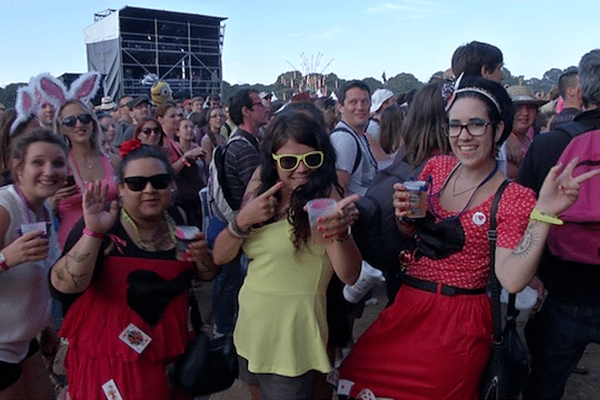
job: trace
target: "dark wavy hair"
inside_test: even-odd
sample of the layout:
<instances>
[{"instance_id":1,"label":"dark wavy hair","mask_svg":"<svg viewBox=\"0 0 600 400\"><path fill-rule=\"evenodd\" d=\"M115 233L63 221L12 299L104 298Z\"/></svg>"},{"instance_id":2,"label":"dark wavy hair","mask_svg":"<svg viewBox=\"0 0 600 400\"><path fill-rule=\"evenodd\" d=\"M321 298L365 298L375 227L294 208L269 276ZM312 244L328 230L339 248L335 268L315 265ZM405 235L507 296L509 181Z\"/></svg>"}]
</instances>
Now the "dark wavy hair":
<instances>
[{"instance_id":1,"label":"dark wavy hair","mask_svg":"<svg viewBox=\"0 0 600 400\"><path fill-rule=\"evenodd\" d=\"M261 166L259 194L263 193L279 180L276 163L271 156L290 139L323 152L324 156L323 165L313 172L308 183L295 189L291 196L288 214L288 220L293 228L293 243L296 250L300 249L302 245L306 245L310 237L310 228L307 214L303 208L308 201L316 198L329 197L332 186L343 196L343 190L337 180L335 165L336 161L336 153L329 139L327 132L317 119L304 112L295 110L285 110L275 116L269 125L267 134L261 146ZM275 222L273 220L266 223Z\"/></svg>"},{"instance_id":2,"label":"dark wavy hair","mask_svg":"<svg viewBox=\"0 0 600 400\"><path fill-rule=\"evenodd\" d=\"M455 101L461 98L476 98L480 100L484 103L488 113L493 131L495 132L499 122L504 121L504 129L500 138L493 146L498 147L508 138L512 129L515 111L515 107L510 97L501 84L481 77L465 77L460 83L459 89L472 87L481 89L492 95L496 100L500 108L500 112L490 98L476 91L466 91L457 94ZM493 140L495 135L491 136Z\"/></svg>"},{"instance_id":3,"label":"dark wavy hair","mask_svg":"<svg viewBox=\"0 0 600 400\"><path fill-rule=\"evenodd\" d=\"M143 145L126 154L122 159L116 172L116 178L119 183L123 183L124 175L124 171L127 165L132 161L140 159L148 158L152 158L156 159L162 163L165 167L166 171L171 177L173 179L175 178L175 174L171 164L163 153L156 149L151 146Z\"/></svg>"}]
</instances>

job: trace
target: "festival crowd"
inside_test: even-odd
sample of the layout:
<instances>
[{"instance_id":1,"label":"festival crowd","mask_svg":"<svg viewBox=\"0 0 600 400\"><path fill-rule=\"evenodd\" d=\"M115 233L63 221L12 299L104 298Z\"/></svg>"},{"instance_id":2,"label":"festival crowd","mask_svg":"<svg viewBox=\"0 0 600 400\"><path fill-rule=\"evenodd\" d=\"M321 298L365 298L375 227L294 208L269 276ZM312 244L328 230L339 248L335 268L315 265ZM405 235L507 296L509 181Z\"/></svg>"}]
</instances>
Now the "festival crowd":
<instances>
[{"instance_id":1,"label":"festival crowd","mask_svg":"<svg viewBox=\"0 0 600 400\"><path fill-rule=\"evenodd\" d=\"M101 104L92 104L101 82L97 72L85 73L68 87L50 74L40 74L18 90L14 109L0 109L0 399L190 399L195 396L173 382L175 366L199 334L192 327L195 288L212 280L212 310L204 328L211 338L231 338L238 356L236 373L254 399L480 399L495 343L490 279L495 276L512 303L530 302L518 311L527 367L518 390L522 399L559 399L588 343L600 343L600 239L596 235L600 208L593 201L600 162L593 138L600 130L600 49L583 54L577 68L566 69L551 93L533 93L527 85L502 86L503 53L495 45L474 41L455 49L450 69L414 92L397 94L353 79L328 98L300 92L284 103L271 93L242 89L223 102L219 94L175 100L169 90L147 96L102 97ZM372 271L381 271L389 303L361 337L352 337L353 325L372 301L369 289L359 287ZM350 289L364 289L358 298L348 298ZM310 215L313 207L326 207L317 218Z\"/></svg>"}]
</instances>

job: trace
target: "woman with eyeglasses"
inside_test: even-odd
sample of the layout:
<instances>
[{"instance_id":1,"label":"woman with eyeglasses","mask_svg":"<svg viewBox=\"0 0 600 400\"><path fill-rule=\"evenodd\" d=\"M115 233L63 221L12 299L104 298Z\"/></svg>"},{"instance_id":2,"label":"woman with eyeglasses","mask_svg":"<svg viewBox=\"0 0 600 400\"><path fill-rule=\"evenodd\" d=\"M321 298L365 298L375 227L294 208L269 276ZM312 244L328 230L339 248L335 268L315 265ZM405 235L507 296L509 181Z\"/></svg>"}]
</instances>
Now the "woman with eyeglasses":
<instances>
[{"instance_id":1,"label":"woman with eyeglasses","mask_svg":"<svg viewBox=\"0 0 600 400\"><path fill-rule=\"evenodd\" d=\"M486 290L491 271L488 235L492 200L506 177L499 169L495 156L497 149L511 132L514 111L510 97L498 83L480 78L463 79L446 103L447 121L445 127L454 156L436 156L428 161L419 177L423 180L431 179L427 197L427 216L422 219L407 220L410 195L402 184L396 184L393 202L400 232L418 238L416 249L402 252L401 259L406 268L405 278L393 304L381 313L378 319L357 342L339 369L341 379L337 394L353 397L368 396L401 399L478 399L481 379L492 348L492 327L491 302ZM579 183L596 175L600 170L572 177L575 161L566 166L556 165L548 175L536 202L533 191L511 181L501 196L497 213L497 239L495 257L495 272L502 286L511 294L520 291L534 276L550 226L559 222L557 216L577 199Z\"/></svg>"},{"instance_id":2,"label":"woman with eyeglasses","mask_svg":"<svg viewBox=\"0 0 600 400\"><path fill-rule=\"evenodd\" d=\"M225 115L223 111L220 107L209 109L207 124L202 128L201 133L202 138L200 144L202 148L206 151L206 164L209 165L211 161L214 148L226 145L226 139L221 134L221 129L225 122Z\"/></svg>"},{"instance_id":3,"label":"woman with eyeglasses","mask_svg":"<svg viewBox=\"0 0 600 400\"><path fill-rule=\"evenodd\" d=\"M253 398L284 399L315 399L315 383L320 376L329 372L331 367L326 351L328 333L325 296L328 283L335 272L345 284L353 284L360 273L361 258L350 232L350 211L358 195L342 198L342 191L336 179L335 166L335 152L323 127L313 118L301 112L286 111L275 117L270 123L267 135L262 145L260 166L248 186L241 210L227 228L220 233L215 242L213 253L215 263L220 265L231 261L243 250L250 259L247 274L239 294L239 313L234 332L234 340L240 359L240 377L248 386ZM306 202L316 198L331 198L336 200L335 211L320 218L317 229L312 234L305 208Z\"/></svg>"},{"instance_id":4,"label":"woman with eyeglasses","mask_svg":"<svg viewBox=\"0 0 600 400\"><path fill-rule=\"evenodd\" d=\"M52 268L50 278L52 295L61 300L67 312L59 335L69 341L66 362L69 394L71 399L98 398L113 398L134 399L151 398L162 399L187 398L167 380L166 367L185 351L191 337L188 327L188 308L187 291L192 277L197 275L201 279L211 279L216 272L203 235L199 233L189 245L187 251L192 261L179 261L176 256L176 225L186 224L184 216L171 206L174 176L170 163L160 151L147 146L140 146L125 154L117 174L118 187L122 202L120 208L115 200L106 209L107 187L96 182L84 192L83 219L76 225L65 246L62 256Z\"/></svg>"},{"instance_id":5,"label":"woman with eyeglasses","mask_svg":"<svg viewBox=\"0 0 600 400\"><path fill-rule=\"evenodd\" d=\"M73 99L66 102L60 107L56 114L54 124L56 133L60 135L65 141L69 150L68 158L69 170L68 178L65 182L65 187L59 190L54 197L56 206L56 213L59 219L58 238L62 248L73 226L82 216L82 199L85 188L94 182L99 181L108 186L107 200L111 201L117 198L117 189L114 177L114 171L110 159L103 152L99 143L101 135L99 124L92 112L85 104L78 100Z\"/></svg>"},{"instance_id":6,"label":"woman with eyeglasses","mask_svg":"<svg viewBox=\"0 0 600 400\"><path fill-rule=\"evenodd\" d=\"M49 270L61 254L50 209L45 200L62 187L67 173L67 152L63 141L50 130L37 129L22 134L13 141L10 159L14 183L0 189L0 286L0 399L54 399L55 394L39 350L45 355L53 354L58 343L50 318L50 295L47 282ZM40 332L44 333L41 337L43 341L39 344L36 338ZM44 341L49 337L55 338L52 342ZM55 346L47 346L53 342Z\"/></svg>"}]
</instances>

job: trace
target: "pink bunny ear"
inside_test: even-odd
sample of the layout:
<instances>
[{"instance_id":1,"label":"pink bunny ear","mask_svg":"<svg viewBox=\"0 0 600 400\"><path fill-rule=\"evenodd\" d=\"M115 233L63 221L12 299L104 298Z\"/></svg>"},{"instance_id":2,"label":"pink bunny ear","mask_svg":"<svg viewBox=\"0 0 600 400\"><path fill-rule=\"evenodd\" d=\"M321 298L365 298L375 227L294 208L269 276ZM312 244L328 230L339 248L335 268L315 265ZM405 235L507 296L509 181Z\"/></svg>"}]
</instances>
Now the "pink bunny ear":
<instances>
[{"instance_id":1,"label":"pink bunny ear","mask_svg":"<svg viewBox=\"0 0 600 400\"><path fill-rule=\"evenodd\" d=\"M77 80L73 82L69 91L69 98L73 98L78 99L85 103L86 102L91 100L95 95L99 87L100 83L100 79L101 75L97 72L93 71L81 75Z\"/></svg>"},{"instance_id":2,"label":"pink bunny ear","mask_svg":"<svg viewBox=\"0 0 600 400\"><path fill-rule=\"evenodd\" d=\"M40 102L40 106L45 102L52 104L56 109L60 108L62 104L63 104L67 101L66 96L66 89L62 83L58 80L49 74L42 74L36 77L36 83L35 87L39 88L39 90L42 96L42 101Z\"/></svg>"},{"instance_id":3,"label":"pink bunny ear","mask_svg":"<svg viewBox=\"0 0 600 400\"><path fill-rule=\"evenodd\" d=\"M29 86L22 86L17 90L17 94L15 106L15 110L17 114L15 121L11 125L9 133L12 135L17 127L23 122L30 118L31 116L36 114L37 110L37 104Z\"/></svg>"}]
</instances>

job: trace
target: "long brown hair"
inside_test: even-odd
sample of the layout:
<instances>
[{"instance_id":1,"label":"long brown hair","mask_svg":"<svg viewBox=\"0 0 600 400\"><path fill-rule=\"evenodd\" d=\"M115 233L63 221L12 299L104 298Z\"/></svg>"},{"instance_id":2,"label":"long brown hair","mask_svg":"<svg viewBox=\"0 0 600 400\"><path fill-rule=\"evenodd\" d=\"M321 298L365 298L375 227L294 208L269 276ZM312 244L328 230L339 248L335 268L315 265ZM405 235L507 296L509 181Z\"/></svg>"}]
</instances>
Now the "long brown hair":
<instances>
[{"instance_id":1,"label":"long brown hair","mask_svg":"<svg viewBox=\"0 0 600 400\"><path fill-rule=\"evenodd\" d=\"M442 154L446 154L450 151L450 147L448 139L444 131L443 125L446 121L445 110L444 111L445 103L442 97L441 90L443 82L437 82L429 83L417 92L411 104L407 115L402 125L401 132L407 163L415 167L420 165L429 158L437 151Z\"/></svg>"}]
</instances>

